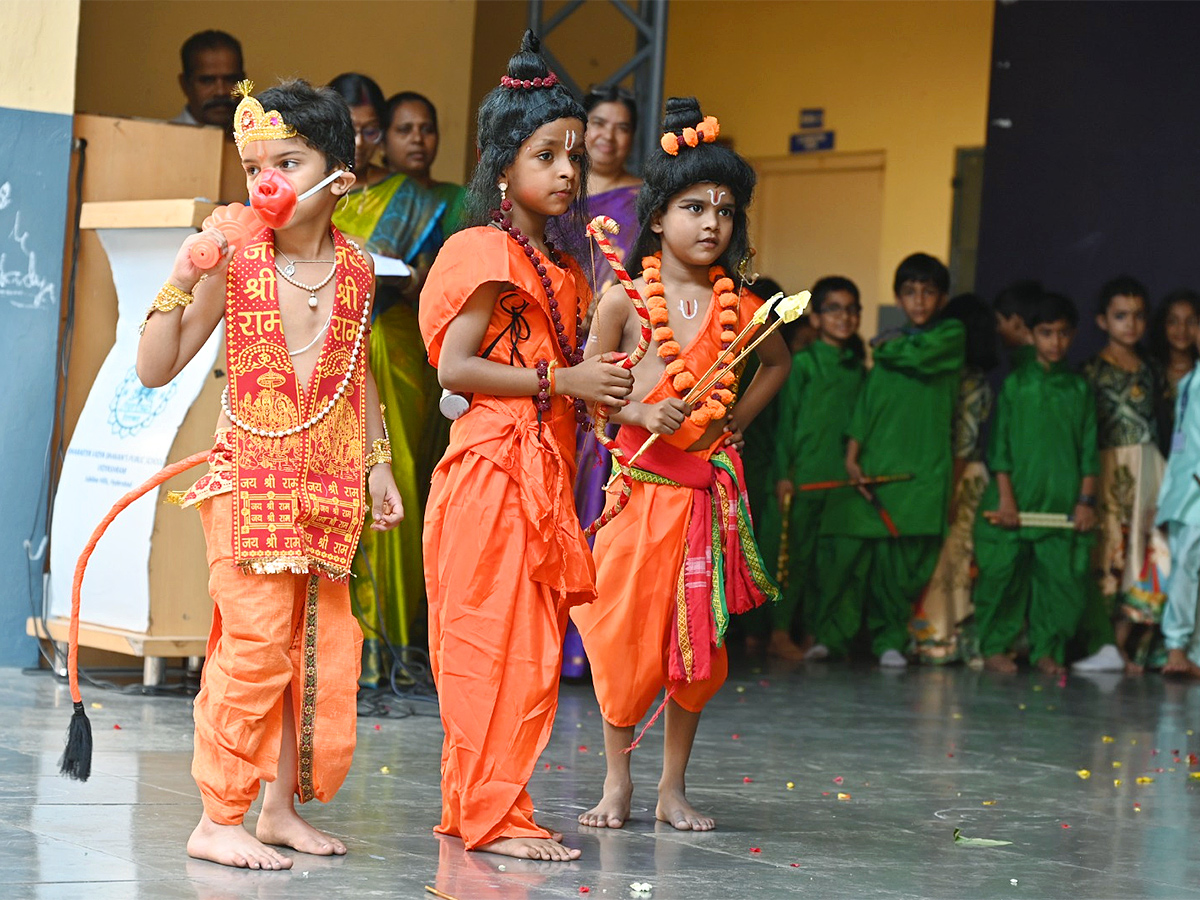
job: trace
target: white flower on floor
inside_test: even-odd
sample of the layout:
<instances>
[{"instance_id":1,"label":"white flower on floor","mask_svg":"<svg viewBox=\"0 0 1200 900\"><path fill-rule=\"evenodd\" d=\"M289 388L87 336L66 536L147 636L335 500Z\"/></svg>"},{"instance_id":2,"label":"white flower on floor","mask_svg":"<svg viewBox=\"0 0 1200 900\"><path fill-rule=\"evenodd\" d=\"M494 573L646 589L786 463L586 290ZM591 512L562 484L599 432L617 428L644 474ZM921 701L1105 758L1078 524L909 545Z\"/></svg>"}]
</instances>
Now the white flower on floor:
<instances>
[{"instance_id":1,"label":"white flower on floor","mask_svg":"<svg viewBox=\"0 0 1200 900\"><path fill-rule=\"evenodd\" d=\"M631 895L635 897L649 897L653 889L652 884L647 882L632 882L630 886Z\"/></svg>"}]
</instances>

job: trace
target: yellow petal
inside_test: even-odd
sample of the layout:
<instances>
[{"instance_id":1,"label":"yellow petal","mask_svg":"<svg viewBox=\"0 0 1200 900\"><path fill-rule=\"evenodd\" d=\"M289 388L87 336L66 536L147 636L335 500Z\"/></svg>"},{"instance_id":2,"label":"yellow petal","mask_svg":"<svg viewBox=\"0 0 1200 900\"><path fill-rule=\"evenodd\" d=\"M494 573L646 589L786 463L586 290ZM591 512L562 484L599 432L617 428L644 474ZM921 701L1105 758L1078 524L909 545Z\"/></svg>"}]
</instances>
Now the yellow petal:
<instances>
[{"instance_id":1,"label":"yellow petal","mask_svg":"<svg viewBox=\"0 0 1200 900\"><path fill-rule=\"evenodd\" d=\"M1102 737L1102 743L1114 743L1115 739L1110 736L1106 735Z\"/></svg>"},{"instance_id":2,"label":"yellow petal","mask_svg":"<svg viewBox=\"0 0 1200 900\"><path fill-rule=\"evenodd\" d=\"M1090 778L1092 773L1086 769L1081 769L1076 771L1077 776L1082 780L1086 780Z\"/></svg>"},{"instance_id":3,"label":"yellow petal","mask_svg":"<svg viewBox=\"0 0 1200 900\"><path fill-rule=\"evenodd\" d=\"M1137 784L1141 785L1150 784L1154 782L1154 778L1147 776L1141 776L1136 779Z\"/></svg>"},{"instance_id":4,"label":"yellow petal","mask_svg":"<svg viewBox=\"0 0 1200 900\"><path fill-rule=\"evenodd\" d=\"M1119 761L1113 761L1112 764L1112 768L1117 769L1118 769L1122 767L1122 763Z\"/></svg>"}]
</instances>

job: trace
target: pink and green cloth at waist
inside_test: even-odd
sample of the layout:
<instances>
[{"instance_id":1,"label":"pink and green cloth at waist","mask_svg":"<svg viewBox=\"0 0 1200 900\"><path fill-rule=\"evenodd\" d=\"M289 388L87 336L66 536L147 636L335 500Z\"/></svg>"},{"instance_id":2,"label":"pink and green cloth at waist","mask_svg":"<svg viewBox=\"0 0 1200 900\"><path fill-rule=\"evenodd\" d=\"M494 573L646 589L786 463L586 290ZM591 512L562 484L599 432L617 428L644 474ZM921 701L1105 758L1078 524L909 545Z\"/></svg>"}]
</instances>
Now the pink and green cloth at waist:
<instances>
[{"instance_id":1,"label":"pink and green cloth at waist","mask_svg":"<svg viewBox=\"0 0 1200 900\"><path fill-rule=\"evenodd\" d=\"M676 583L676 610L670 654L669 676L674 683L704 680L711 676L712 651L722 645L730 614L742 614L768 601L778 601L780 589L767 572L754 539L741 459L733 448L721 448L707 459L658 440L641 456L632 471L633 480L690 489L693 493L682 564ZM645 441L649 432L638 427L622 426L616 444L628 459Z\"/></svg>"}]
</instances>

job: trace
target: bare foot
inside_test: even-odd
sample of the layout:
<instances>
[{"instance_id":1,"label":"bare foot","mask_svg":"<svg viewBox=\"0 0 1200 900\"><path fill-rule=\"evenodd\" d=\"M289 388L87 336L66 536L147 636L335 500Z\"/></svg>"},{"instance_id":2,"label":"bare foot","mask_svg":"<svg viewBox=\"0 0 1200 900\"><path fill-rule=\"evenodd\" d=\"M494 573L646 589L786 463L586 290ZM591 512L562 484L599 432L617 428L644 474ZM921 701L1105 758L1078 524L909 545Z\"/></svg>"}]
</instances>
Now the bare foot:
<instances>
[{"instance_id":1,"label":"bare foot","mask_svg":"<svg viewBox=\"0 0 1200 900\"><path fill-rule=\"evenodd\" d=\"M984 658L984 670L1005 674L1015 674L1018 670L1016 663L1006 654L995 654Z\"/></svg>"},{"instance_id":2,"label":"bare foot","mask_svg":"<svg viewBox=\"0 0 1200 900\"><path fill-rule=\"evenodd\" d=\"M673 791L665 792L660 789L659 799L656 809L656 818L681 831L708 831L715 829L715 820L701 814L690 805L683 793Z\"/></svg>"},{"instance_id":3,"label":"bare foot","mask_svg":"<svg viewBox=\"0 0 1200 900\"><path fill-rule=\"evenodd\" d=\"M1190 660L1183 649L1173 649L1168 651L1167 661L1162 669L1162 675L1175 675L1196 678L1200 678L1200 667Z\"/></svg>"},{"instance_id":4,"label":"bare foot","mask_svg":"<svg viewBox=\"0 0 1200 900\"><path fill-rule=\"evenodd\" d=\"M189 837L186 847L188 855L196 859L202 859L233 867L263 870L282 870L291 868L294 861L269 847L248 833L242 825L220 825L214 822L205 814Z\"/></svg>"},{"instance_id":5,"label":"bare foot","mask_svg":"<svg viewBox=\"0 0 1200 900\"><path fill-rule=\"evenodd\" d=\"M1034 664L1038 671L1045 675L1054 676L1059 676L1065 673L1065 668L1057 663L1052 657L1044 656L1037 660Z\"/></svg>"},{"instance_id":6,"label":"bare foot","mask_svg":"<svg viewBox=\"0 0 1200 900\"><path fill-rule=\"evenodd\" d=\"M525 859L553 861L568 861L578 859L582 852L578 849L568 848L558 841L550 839L520 838L502 838L474 849L478 851Z\"/></svg>"},{"instance_id":7,"label":"bare foot","mask_svg":"<svg viewBox=\"0 0 1200 900\"><path fill-rule=\"evenodd\" d=\"M602 828L621 828L629 818L633 785L630 780L619 784L611 784L606 780L602 797L595 807L580 815L577 819L581 825Z\"/></svg>"},{"instance_id":8,"label":"bare foot","mask_svg":"<svg viewBox=\"0 0 1200 900\"><path fill-rule=\"evenodd\" d=\"M747 635L744 642L745 652L749 655L758 655L763 652L764 643L761 637L754 635Z\"/></svg>"},{"instance_id":9,"label":"bare foot","mask_svg":"<svg viewBox=\"0 0 1200 900\"><path fill-rule=\"evenodd\" d=\"M1124 674L1131 676L1136 676L1144 674L1144 667L1141 665L1127 659L1124 666Z\"/></svg>"},{"instance_id":10,"label":"bare foot","mask_svg":"<svg viewBox=\"0 0 1200 900\"><path fill-rule=\"evenodd\" d=\"M772 632L767 651L767 655L790 661L802 661L805 656L805 649L795 643L786 630L776 630Z\"/></svg>"},{"instance_id":11,"label":"bare foot","mask_svg":"<svg viewBox=\"0 0 1200 900\"><path fill-rule=\"evenodd\" d=\"M341 855L346 854L346 848L340 840L318 830L302 819L294 809L289 806L281 809L262 809L257 823L256 834L259 840L266 844L289 847L303 853L322 856Z\"/></svg>"}]
</instances>

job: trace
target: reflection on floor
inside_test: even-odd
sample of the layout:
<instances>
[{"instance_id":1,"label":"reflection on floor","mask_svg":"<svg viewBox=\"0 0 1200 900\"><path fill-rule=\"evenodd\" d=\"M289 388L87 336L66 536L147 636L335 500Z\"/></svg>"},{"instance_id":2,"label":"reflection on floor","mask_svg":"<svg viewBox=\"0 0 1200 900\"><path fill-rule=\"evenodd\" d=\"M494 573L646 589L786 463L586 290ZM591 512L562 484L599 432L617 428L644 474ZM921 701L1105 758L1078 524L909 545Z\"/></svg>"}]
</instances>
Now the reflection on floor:
<instances>
[{"instance_id":1,"label":"reflection on floor","mask_svg":"<svg viewBox=\"0 0 1200 900\"><path fill-rule=\"evenodd\" d=\"M97 747L92 779L84 785L58 778L56 765L71 707L66 689L47 675L0 672L0 897L50 900L422 898L426 883L459 900L589 897L718 900L733 898L1200 898L1200 764L1200 686L1158 678L1071 678L1064 684L1027 674L1006 678L960 669L918 669L899 674L835 664L785 668L742 661L703 719L689 774L690 796L699 809L716 814L719 830L704 834L679 833L652 820L662 729L656 725L636 752L633 820L618 833L581 829L574 818L598 796L604 769L600 717L588 687L565 685L555 735L530 784L542 824L562 831L584 857L572 864L531 863L464 852L459 842L430 834L438 815L439 721L432 717L359 721L359 747L351 775L333 804L306 809L312 822L343 837L351 852L341 860L299 856L286 873L242 872L188 860L182 847L200 809L190 775L190 703L86 689ZM978 847L953 842L956 828L965 837L1011 841L1006 846ZM631 891L634 883L651 885L650 893Z\"/></svg>"}]
</instances>

